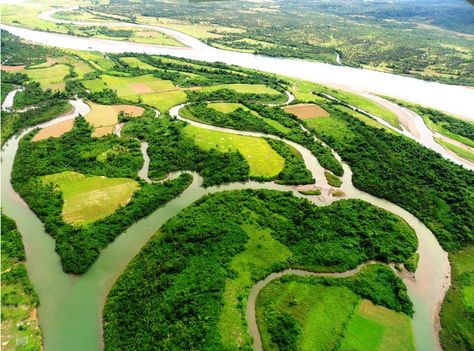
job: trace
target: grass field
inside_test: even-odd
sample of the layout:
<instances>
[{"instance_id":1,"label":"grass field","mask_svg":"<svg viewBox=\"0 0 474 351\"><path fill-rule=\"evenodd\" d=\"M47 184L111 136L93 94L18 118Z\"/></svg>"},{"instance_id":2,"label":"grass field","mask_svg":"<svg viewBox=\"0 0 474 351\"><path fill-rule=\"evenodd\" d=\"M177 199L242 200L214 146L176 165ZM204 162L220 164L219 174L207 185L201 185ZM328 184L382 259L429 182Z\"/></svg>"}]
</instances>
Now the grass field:
<instances>
[{"instance_id":1,"label":"grass field","mask_svg":"<svg viewBox=\"0 0 474 351\"><path fill-rule=\"evenodd\" d=\"M110 59L106 56L98 52L92 51L85 51L69 50L65 50L68 52L79 57L90 64L95 68L102 71L106 70L110 70L114 67L115 63Z\"/></svg>"},{"instance_id":2,"label":"grass field","mask_svg":"<svg viewBox=\"0 0 474 351\"><path fill-rule=\"evenodd\" d=\"M45 128L41 129L32 139L33 143L34 142L46 139L50 137L59 137L73 128L74 124L74 120L70 119L72 120L67 120Z\"/></svg>"},{"instance_id":3,"label":"grass field","mask_svg":"<svg viewBox=\"0 0 474 351\"><path fill-rule=\"evenodd\" d=\"M266 123L283 133L288 133L292 130L284 126L280 123L274 120L268 118L262 117L256 112L249 109L242 104L238 103L211 103L207 106L214 109L217 111L228 114L233 112L240 108L246 111L250 111L254 115L259 118L263 119Z\"/></svg>"},{"instance_id":4,"label":"grass field","mask_svg":"<svg viewBox=\"0 0 474 351\"><path fill-rule=\"evenodd\" d=\"M62 64L57 64L50 67L41 68L37 69L26 69L23 73L27 74L30 79L38 82L44 90L48 89L55 90L64 90L65 86L64 77L69 74L69 66Z\"/></svg>"},{"instance_id":5,"label":"grass field","mask_svg":"<svg viewBox=\"0 0 474 351\"><path fill-rule=\"evenodd\" d=\"M436 142L440 144L444 147L450 150L459 156L463 158L474 162L474 153L470 151L466 148L455 145L448 142L447 142L441 138L437 138L435 137Z\"/></svg>"},{"instance_id":6,"label":"grass field","mask_svg":"<svg viewBox=\"0 0 474 351\"><path fill-rule=\"evenodd\" d=\"M351 134L348 130L348 124L344 121L334 118L331 117L327 118L317 118L305 120L305 121L310 127L327 134L332 135L338 140L342 138L346 138L351 139Z\"/></svg>"},{"instance_id":7,"label":"grass field","mask_svg":"<svg viewBox=\"0 0 474 351\"><path fill-rule=\"evenodd\" d=\"M365 115L344 106L337 106L337 110L338 109L362 121L368 125L376 128L380 128L383 129L389 133L396 135L400 135L397 132L392 129Z\"/></svg>"},{"instance_id":8,"label":"grass field","mask_svg":"<svg viewBox=\"0 0 474 351\"><path fill-rule=\"evenodd\" d=\"M285 161L264 139L208 130L189 125L183 129L187 135L193 138L198 146L206 150L213 149L223 152L234 151L239 151L249 164L250 170L250 176L259 177L272 177L276 176L283 170Z\"/></svg>"},{"instance_id":9,"label":"grass field","mask_svg":"<svg viewBox=\"0 0 474 351\"><path fill-rule=\"evenodd\" d=\"M336 349L346 351L403 351L415 350L410 318L405 314L393 311L361 298L346 287L329 286L301 281L285 281L280 279L271 283L261 291L257 301L257 316L263 344L265 350L278 350L271 338L272 319L276 316L287 313L292 316L300 327L296 340L297 349L304 351L327 351Z\"/></svg>"},{"instance_id":10,"label":"grass field","mask_svg":"<svg viewBox=\"0 0 474 351\"><path fill-rule=\"evenodd\" d=\"M68 171L44 176L43 175L42 180L45 185L51 183L59 187L62 192L64 203L62 213L63 218L65 222L75 225L82 225L96 221L114 213L118 208L127 204L131 198L133 194L139 187L138 183L133 180L125 178L108 178L100 176L87 176L75 172Z\"/></svg>"},{"instance_id":11,"label":"grass field","mask_svg":"<svg viewBox=\"0 0 474 351\"><path fill-rule=\"evenodd\" d=\"M236 91L238 93L247 94L245 93L252 94L260 94L277 95L281 95L281 93L265 85L261 84L219 84L221 85L216 85L208 87L201 89L204 91L214 91L222 89L228 89Z\"/></svg>"},{"instance_id":12,"label":"grass field","mask_svg":"<svg viewBox=\"0 0 474 351\"><path fill-rule=\"evenodd\" d=\"M148 64L135 57L124 57L119 59L132 67L137 67L141 69L150 70L154 70L158 69Z\"/></svg>"},{"instance_id":13,"label":"grass field","mask_svg":"<svg viewBox=\"0 0 474 351\"><path fill-rule=\"evenodd\" d=\"M91 108L91 111L86 115L86 119L95 129L92 135L94 137L100 137L104 135L112 133L115 125L118 123L118 116L121 111L125 113L134 117L141 116L145 110L141 107L129 105L102 105L90 102L89 103L88 103Z\"/></svg>"},{"instance_id":14,"label":"grass field","mask_svg":"<svg viewBox=\"0 0 474 351\"><path fill-rule=\"evenodd\" d=\"M327 287L317 284L307 284L296 282L283 283L275 280L261 291L257 300L257 319L261 333L264 349L269 351L278 349L272 342L269 330L269 315L273 314L288 313L300 324L301 329L296 341L299 350L306 351L327 351L337 349L338 344L344 334L345 328L360 298L346 287Z\"/></svg>"},{"instance_id":15,"label":"grass field","mask_svg":"<svg viewBox=\"0 0 474 351\"><path fill-rule=\"evenodd\" d=\"M375 305L371 302L367 300L362 300L358 306L348 325L343 341L339 350L344 351L404 351L415 350L414 339L412 334L410 318L404 314L390 310L384 307Z\"/></svg>"},{"instance_id":16,"label":"grass field","mask_svg":"<svg viewBox=\"0 0 474 351\"><path fill-rule=\"evenodd\" d=\"M185 92L175 86L172 81L158 79L150 75L146 75L135 77L119 77L106 75L102 75L101 79L84 81L83 84L92 92L97 92L109 88L116 91L118 96L127 100L137 102L141 99L145 103L158 109L163 113L170 109L169 108L187 100L187 96Z\"/></svg>"},{"instance_id":17,"label":"grass field","mask_svg":"<svg viewBox=\"0 0 474 351\"><path fill-rule=\"evenodd\" d=\"M440 335L443 348L445 351L468 350L474 349L474 246L472 245L461 251L449 255L452 271L452 284L444 301L441 312L441 323L442 327Z\"/></svg>"},{"instance_id":18,"label":"grass field","mask_svg":"<svg viewBox=\"0 0 474 351\"><path fill-rule=\"evenodd\" d=\"M219 331L225 345L233 345L236 347L242 346L248 337L246 326L243 322L245 315L245 305L240 301L246 301L254 280L261 275L261 272L274 265L285 261L292 255L288 248L272 237L269 229L260 230L257 226L246 223L242 226L249 238L245 246L245 251L235 256L231 263L231 267L236 273L235 277L226 279L225 290L224 303L219 320ZM248 217L252 218L255 214L251 213Z\"/></svg>"},{"instance_id":19,"label":"grass field","mask_svg":"<svg viewBox=\"0 0 474 351\"><path fill-rule=\"evenodd\" d=\"M328 117L329 113L319 106L315 104L298 104L294 105L290 105L283 108L285 112L290 113L303 120L313 118L324 117Z\"/></svg>"}]
</instances>

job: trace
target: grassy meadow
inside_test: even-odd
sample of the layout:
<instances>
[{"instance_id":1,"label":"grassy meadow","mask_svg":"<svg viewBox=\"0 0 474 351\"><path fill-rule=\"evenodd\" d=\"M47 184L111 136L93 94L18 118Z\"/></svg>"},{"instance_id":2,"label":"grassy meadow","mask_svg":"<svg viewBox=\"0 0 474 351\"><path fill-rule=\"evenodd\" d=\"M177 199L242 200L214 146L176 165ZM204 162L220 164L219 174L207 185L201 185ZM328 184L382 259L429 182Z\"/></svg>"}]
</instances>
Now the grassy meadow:
<instances>
[{"instance_id":1,"label":"grassy meadow","mask_svg":"<svg viewBox=\"0 0 474 351\"><path fill-rule=\"evenodd\" d=\"M184 131L188 136L192 137L198 146L206 150L215 149L221 152L239 151L248 163L250 168L250 176L257 177L272 177L276 176L283 170L285 162L283 158L275 151L271 147L265 139L227 133L208 130L189 125L185 127Z\"/></svg>"},{"instance_id":2,"label":"grassy meadow","mask_svg":"<svg viewBox=\"0 0 474 351\"><path fill-rule=\"evenodd\" d=\"M42 180L44 184L52 184L58 187L62 191L64 204L63 205L62 215L65 222L76 225L83 225L106 217L114 213L118 208L127 204L131 198L133 194L139 187L138 183L130 179L124 178L109 178L101 176L86 176L77 172L68 171L44 176L43 175Z\"/></svg>"},{"instance_id":3,"label":"grassy meadow","mask_svg":"<svg viewBox=\"0 0 474 351\"><path fill-rule=\"evenodd\" d=\"M68 66L63 64L55 64L55 65L48 67L32 69L26 69L24 72L30 79L39 82L43 90L49 89L53 90L64 90L65 86L64 78L69 74L70 70Z\"/></svg>"}]
</instances>

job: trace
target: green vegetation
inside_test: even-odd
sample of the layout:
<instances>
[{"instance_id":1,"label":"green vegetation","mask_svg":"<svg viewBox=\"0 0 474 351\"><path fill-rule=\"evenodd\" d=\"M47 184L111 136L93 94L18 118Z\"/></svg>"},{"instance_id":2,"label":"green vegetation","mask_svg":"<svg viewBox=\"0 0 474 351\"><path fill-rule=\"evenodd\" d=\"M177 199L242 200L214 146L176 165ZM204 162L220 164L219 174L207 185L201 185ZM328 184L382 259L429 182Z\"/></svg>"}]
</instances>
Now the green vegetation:
<instances>
[{"instance_id":1,"label":"green vegetation","mask_svg":"<svg viewBox=\"0 0 474 351\"><path fill-rule=\"evenodd\" d=\"M146 216L178 195L191 183L190 175L182 175L175 180L159 184L141 184L140 190L136 190L126 206L118 208L113 214L84 226L73 226L63 221L62 212L65 203L62 192L56 191L55 186L45 185L41 177L56 173L71 171L91 176L137 179L137 173L143 162L138 141L110 136L97 139L91 137L91 128L82 117L76 119L74 129L58 138L51 138L33 143L29 142L35 133L31 133L21 140L13 168L12 183L17 192L26 200L30 207L45 224L46 231L56 239L56 248L65 272L82 273L95 261L101 250L129 226L138 220ZM92 180L92 187L103 184L104 178L96 184L97 177L90 177L84 181ZM67 193L75 194L77 189L72 184ZM88 216L88 211L84 209Z\"/></svg>"},{"instance_id":2,"label":"green vegetation","mask_svg":"<svg viewBox=\"0 0 474 351\"><path fill-rule=\"evenodd\" d=\"M264 190L258 191L244 191L224 192L206 196L165 224L127 268L110 293L104 312L105 350L136 348L147 350L167 348L171 350L194 349L221 349L240 347L248 348L250 343L245 324L245 301L253 283L274 271L289 267L303 267L308 269L344 271L372 259L388 262L402 262L412 255L417 245L415 235L405 222L387 212L358 200L340 201L326 207L317 207L306 200L297 198L288 193ZM385 275L375 274L383 283L366 282L373 288L367 290L367 285L356 283L350 285L365 291L384 301L406 311L411 311L411 304L407 298L405 287L388 267ZM226 338L234 331L240 331L241 338ZM388 274L392 283L387 285Z\"/></svg>"},{"instance_id":3,"label":"green vegetation","mask_svg":"<svg viewBox=\"0 0 474 351\"><path fill-rule=\"evenodd\" d=\"M42 180L44 184L51 184L58 187L62 194L63 204L62 215L64 222L76 225L82 225L93 222L106 217L112 214L119 208L126 205L129 201L133 194L138 188L138 182L125 178L108 178L101 176L93 176L87 177L82 174L75 172L68 171L44 176L43 175Z\"/></svg>"},{"instance_id":4,"label":"green vegetation","mask_svg":"<svg viewBox=\"0 0 474 351\"><path fill-rule=\"evenodd\" d=\"M441 324L442 328L440 334L441 342L444 350L448 351L461 350L469 350L474 348L474 246L471 245L459 252L450 254L451 270L452 275L451 286L444 301L441 312Z\"/></svg>"},{"instance_id":5,"label":"green vegetation","mask_svg":"<svg viewBox=\"0 0 474 351\"><path fill-rule=\"evenodd\" d=\"M472 152L468 149L464 147L458 146L446 141L441 138L435 138L436 141L444 147L450 150L459 156L467 160L474 162L474 152Z\"/></svg>"},{"instance_id":6,"label":"green vegetation","mask_svg":"<svg viewBox=\"0 0 474 351\"><path fill-rule=\"evenodd\" d=\"M329 185L335 187L339 187L342 185L342 181L336 176L330 172L326 171L324 173L326 178Z\"/></svg>"},{"instance_id":7,"label":"green vegetation","mask_svg":"<svg viewBox=\"0 0 474 351\"><path fill-rule=\"evenodd\" d=\"M189 125L183 130L188 137L192 137L198 146L206 150L215 149L221 152L238 152L243 156L249 165L251 177L258 177L271 178L279 174L283 169L285 160L275 151L271 147L264 139L260 138L244 136L209 130Z\"/></svg>"},{"instance_id":8,"label":"green vegetation","mask_svg":"<svg viewBox=\"0 0 474 351\"><path fill-rule=\"evenodd\" d=\"M55 90L64 90L65 86L64 78L71 72L69 66L62 64L55 64L55 65L48 67L43 68L27 69L23 72L31 79L39 83L44 90L48 89Z\"/></svg>"},{"instance_id":9,"label":"green vegetation","mask_svg":"<svg viewBox=\"0 0 474 351\"><path fill-rule=\"evenodd\" d=\"M2 350L8 351L13 350L23 350L38 351L42 349L41 333L36 315L36 309L39 303L38 298L28 277L25 265L26 258L20 232L17 229L14 221L10 218L2 214L1 219L1 261L2 271L1 294L2 303L1 324L1 334Z\"/></svg>"},{"instance_id":10,"label":"green vegetation","mask_svg":"<svg viewBox=\"0 0 474 351\"><path fill-rule=\"evenodd\" d=\"M330 278L285 276L272 282L261 291L257 300L257 318L264 348L266 350L288 350L288 340L293 340L292 350L394 350L415 350L410 317L412 310L402 283L388 267L381 265L365 267L360 273L348 278ZM288 335L277 325L285 320L292 321L294 331L293 335Z\"/></svg>"},{"instance_id":11,"label":"green vegetation","mask_svg":"<svg viewBox=\"0 0 474 351\"><path fill-rule=\"evenodd\" d=\"M314 196L321 195L321 190L319 189L315 189L311 190L299 190L299 194L300 193L304 195L310 196Z\"/></svg>"},{"instance_id":12,"label":"green vegetation","mask_svg":"<svg viewBox=\"0 0 474 351\"><path fill-rule=\"evenodd\" d=\"M1 29L2 65L16 66L37 64L45 62L47 58L56 56L57 51L53 49L38 45L34 45L21 41L15 36L6 31L2 30ZM5 18L6 14L2 10L2 22Z\"/></svg>"},{"instance_id":13,"label":"green vegetation","mask_svg":"<svg viewBox=\"0 0 474 351\"><path fill-rule=\"evenodd\" d=\"M472 189L474 182L474 173L444 159L436 153L421 146L413 141L389 134L380 129L375 129L352 117L327 105L323 107L331 112L331 118L311 119L311 128L321 139L338 152L341 156L352 168L354 185L361 189L379 197L385 198L399 205L412 213L425 223L433 232L446 250L452 251L474 242L473 222L474 200Z\"/></svg>"}]
</instances>

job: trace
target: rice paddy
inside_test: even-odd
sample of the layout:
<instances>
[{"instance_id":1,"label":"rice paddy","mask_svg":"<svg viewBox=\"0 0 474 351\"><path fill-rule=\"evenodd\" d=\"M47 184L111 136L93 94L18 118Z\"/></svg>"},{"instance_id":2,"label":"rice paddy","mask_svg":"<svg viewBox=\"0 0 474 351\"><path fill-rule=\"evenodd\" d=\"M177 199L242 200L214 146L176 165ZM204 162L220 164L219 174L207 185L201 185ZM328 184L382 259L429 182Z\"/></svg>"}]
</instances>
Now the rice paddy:
<instances>
[{"instance_id":1,"label":"rice paddy","mask_svg":"<svg viewBox=\"0 0 474 351\"><path fill-rule=\"evenodd\" d=\"M56 185L62 192L64 203L62 213L63 218L65 222L75 225L82 225L96 221L114 213L119 207L124 206L129 202L133 194L139 187L136 181L126 178L108 178L101 176L88 176L75 172L67 171L65 172L48 175L42 177L43 183Z\"/></svg>"},{"instance_id":2,"label":"rice paddy","mask_svg":"<svg viewBox=\"0 0 474 351\"><path fill-rule=\"evenodd\" d=\"M187 125L184 130L188 136L192 137L198 146L206 150L215 149L221 152L240 152L249 164L250 170L250 176L259 177L272 177L276 176L283 170L285 162L283 158L274 150L271 147L265 139L238 135L199 128L195 126Z\"/></svg>"},{"instance_id":3,"label":"rice paddy","mask_svg":"<svg viewBox=\"0 0 474 351\"><path fill-rule=\"evenodd\" d=\"M64 78L71 72L69 66L62 64L56 64L50 67L31 69L27 69L22 73L25 73L30 79L38 82L44 90L48 89L55 90L64 90L65 86Z\"/></svg>"},{"instance_id":4,"label":"rice paddy","mask_svg":"<svg viewBox=\"0 0 474 351\"><path fill-rule=\"evenodd\" d=\"M94 137L100 137L112 133L115 125L118 123L118 116L121 111L131 116L136 117L142 115L144 111L144 108L136 106L128 105L102 105L94 103L89 103L91 110L85 117L88 122L95 128L92 135Z\"/></svg>"},{"instance_id":5,"label":"rice paddy","mask_svg":"<svg viewBox=\"0 0 474 351\"><path fill-rule=\"evenodd\" d=\"M319 106L315 104L298 104L294 105L290 105L283 108L285 112L290 113L303 120L313 118L324 117L328 117L329 113Z\"/></svg>"}]
</instances>

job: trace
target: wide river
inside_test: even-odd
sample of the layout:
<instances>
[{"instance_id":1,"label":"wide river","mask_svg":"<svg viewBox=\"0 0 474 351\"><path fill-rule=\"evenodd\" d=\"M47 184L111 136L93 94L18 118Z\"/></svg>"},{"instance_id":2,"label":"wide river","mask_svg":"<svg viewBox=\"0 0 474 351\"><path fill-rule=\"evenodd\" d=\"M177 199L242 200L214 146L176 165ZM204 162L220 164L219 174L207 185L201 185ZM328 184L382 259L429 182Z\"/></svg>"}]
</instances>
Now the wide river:
<instances>
[{"instance_id":1,"label":"wide river","mask_svg":"<svg viewBox=\"0 0 474 351\"><path fill-rule=\"evenodd\" d=\"M28 258L27 265L29 274L41 300L39 311L40 324L44 335L44 344L46 351L79 350L98 350L102 348L101 325L102 310L108 293L115 281L131 260L162 224L205 194L226 190L249 188L271 188L277 190L290 190L291 188L270 183L235 183L219 187L202 188L200 176L194 174L194 181L183 194L149 216L134 224L105 249L90 269L83 276L64 275L57 255L54 250L54 241L44 230L42 223L13 189L10 182L13 163L21 136L16 136L7 142L2 151L2 206L5 213L15 219L22 234ZM45 44L65 48L103 51L108 52L144 52L154 54L167 54L210 61L220 61L326 83L337 81L339 85L344 79L343 72L347 72L347 84L355 83L354 76L358 76L365 89L405 99L406 89L427 89L434 94L454 93L452 98L461 105L446 103L450 99L436 99L420 93L410 100L446 110L467 117L470 113L466 101L474 101L474 93L471 89L424 82L408 78L375 72L294 60L278 59L224 51L206 47L185 49L156 47L151 45L85 38L79 38L57 34L40 32L1 25L5 29L26 39ZM447 256L432 233L415 217L401 208L385 200L379 199L357 189L352 185L350 168L344 164L345 172L342 189L346 194L346 198L356 198L364 200L398 215L408 222L415 231L419 241L420 262L414 278L402 276L416 309L413 325L416 344L419 350L439 350L438 332L439 324L439 306L449 285L450 266ZM51 125L67 118L73 118L88 111L82 101L74 102L75 109L74 113L43 125ZM315 175L322 174L317 160L308 158L304 160ZM398 93L389 93L391 80L400 84ZM371 75L382 85L377 89L377 81L369 82ZM440 100L445 100L445 106L436 105ZM336 72L332 78L325 70ZM172 113L180 113L177 106Z\"/></svg>"}]
</instances>

